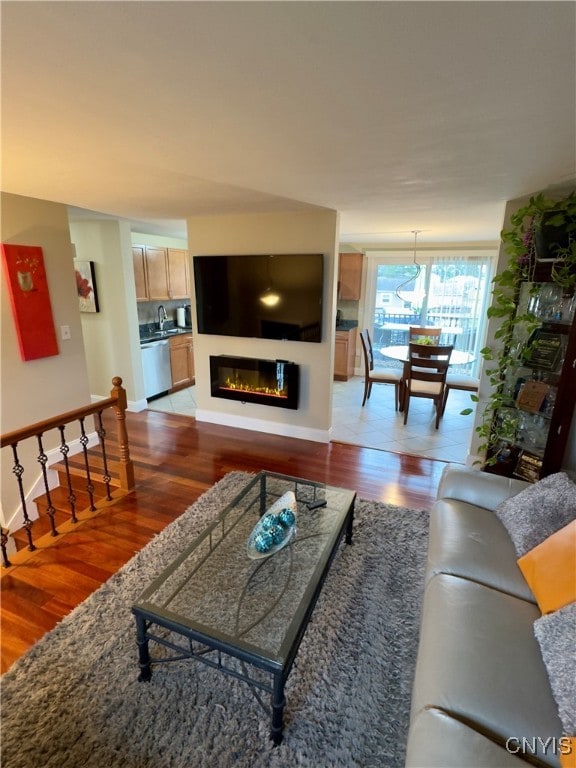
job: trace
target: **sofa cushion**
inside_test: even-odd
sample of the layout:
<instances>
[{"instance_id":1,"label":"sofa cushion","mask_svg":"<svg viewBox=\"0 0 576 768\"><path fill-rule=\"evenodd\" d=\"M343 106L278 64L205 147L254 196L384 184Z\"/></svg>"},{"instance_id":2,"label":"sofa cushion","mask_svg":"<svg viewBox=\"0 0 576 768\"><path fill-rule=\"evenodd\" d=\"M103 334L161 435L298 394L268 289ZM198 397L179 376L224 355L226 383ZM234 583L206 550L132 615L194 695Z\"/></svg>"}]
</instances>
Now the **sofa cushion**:
<instances>
[{"instance_id":1,"label":"sofa cushion","mask_svg":"<svg viewBox=\"0 0 576 768\"><path fill-rule=\"evenodd\" d=\"M435 503L430 515L430 524L427 579L441 572L471 579L516 596L534 602L534 597L517 564L515 550L510 537L500 520L490 511L465 502L451 499L441 499Z\"/></svg>"},{"instance_id":2,"label":"sofa cushion","mask_svg":"<svg viewBox=\"0 0 576 768\"><path fill-rule=\"evenodd\" d=\"M576 627L576 601L553 613L543 616L535 622L534 629L548 673L553 694L558 706L559 715L564 729L564 733L571 736L576 735L576 655L575 651Z\"/></svg>"},{"instance_id":3,"label":"sofa cushion","mask_svg":"<svg viewBox=\"0 0 576 768\"><path fill-rule=\"evenodd\" d=\"M542 613L549 613L576 601L576 519L550 536L518 560L519 567L536 598L539 607Z\"/></svg>"},{"instance_id":4,"label":"sofa cushion","mask_svg":"<svg viewBox=\"0 0 576 768\"><path fill-rule=\"evenodd\" d=\"M565 473L559 472L541 480L502 502L496 508L496 513L507 529L512 539L518 557L522 556L552 534L576 518L576 486Z\"/></svg>"},{"instance_id":5,"label":"sofa cushion","mask_svg":"<svg viewBox=\"0 0 576 768\"><path fill-rule=\"evenodd\" d=\"M440 573L429 581L425 590L419 648L412 700L412 716L429 707L439 708L466 722L493 741L503 746L510 737L561 738L562 729L547 674L533 629L533 623L540 615L538 608L532 603L466 579ZM546 765L558 766L558 759L537 744L538 758Z\"/></svg>"},{"instance_id":6,"label":"sofa cushion","mask_svg":"<svg viewBox=\"0 0 576 768\"><path fill-rule=\"evenodd\" d=\"M513 753L515 746L509 751L489 739L441 710L432 708L420 711L410 724L410 732L406 754L406 768L460 768L464 765L468 768L519 768L527 764Z\"/></svg>"},{"instance_id":7,"label":"sofa cushion","mask_svg":"<svg viewBox=\"0 0 576 768\"><path fill-rule=\"evenodd\" d=\"M520 768L526 765L525 761L513 754L516 743L510 752L485 736L440 710L432 708L420 711L411 722L405 766L410 768Z\"/></svg>"},{"instance_id":8,"label":"sofa cushion","mask_svg":"<svg viewBox=\"0 0 576 768\"><path fill-rule=\"evenodd\" d=\"M495 475L491 475L476 469L450 464L444 468L438 487L437 498L457 499L492 511L507 498L519 493L530 486L526 481Z\"/></svg>"}]
</instances>

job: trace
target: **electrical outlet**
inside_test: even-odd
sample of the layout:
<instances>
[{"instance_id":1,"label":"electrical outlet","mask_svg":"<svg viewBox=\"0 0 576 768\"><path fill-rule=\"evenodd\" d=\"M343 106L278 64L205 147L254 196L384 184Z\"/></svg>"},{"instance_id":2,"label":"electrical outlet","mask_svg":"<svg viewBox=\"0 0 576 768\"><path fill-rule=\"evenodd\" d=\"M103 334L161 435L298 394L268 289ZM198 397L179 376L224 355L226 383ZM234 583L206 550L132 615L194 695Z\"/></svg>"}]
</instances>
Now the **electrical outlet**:
<instances>
[{"instance_id":1,"label":"electrical outlet","mask_svg":"<svg viewBox=\"0 0 576 768\"><path fill-rule=\"evenodd\" d=\"M71 338L71 333L70 326L66 325L64 325L60 327L61 335L61 339L64 340L70 340Z\"/></svg>"}]
</instances>

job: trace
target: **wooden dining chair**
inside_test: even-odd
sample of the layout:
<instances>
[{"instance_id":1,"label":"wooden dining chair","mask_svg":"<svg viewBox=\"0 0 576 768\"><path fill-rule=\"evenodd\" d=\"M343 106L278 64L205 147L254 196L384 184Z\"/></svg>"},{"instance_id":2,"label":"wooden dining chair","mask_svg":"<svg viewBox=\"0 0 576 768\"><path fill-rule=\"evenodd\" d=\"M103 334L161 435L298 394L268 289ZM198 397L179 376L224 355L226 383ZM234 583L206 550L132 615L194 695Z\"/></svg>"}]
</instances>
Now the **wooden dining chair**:
<instances>
[{"instance_id":1,"label":"wooden dining chair","mask_svg":"<svg viewBox=\"0 0 576 768\"><path fill-rule=\"evenodd\" d=\"M479 392L479 379L472 376L454 373L448 373L446 379L446 386L444 406L444 409L450 390L458 390L467 391L475 393Z\"/></svg>"},{"instance_id":2,"label":"wooden dining chair","mask_svg":"<svg viewBox=\"0 0 576 768\"><path fill-rule=\"evenodd\" d=\"M385 367L375 367L373 353L372 345L368 329L360 330L360 336L363 352L365 375L365 385L362 405L363 407L370 396L373 383L393 384L395 389L395 410L398 411L400 400L400 390L402 385L403 373L401 369L397 369Z\"/></svg>"},{"instance_id":3,"label":"wooden dining chair","mask_svg":"<svg viewBox=\"0 0 576 768\"><path fill-rule=\"evenodd\" d=\"M436 429L438 429L440 419L444 411L446 392L446 378L452 352L454 345L424 345L413 342L409 343L409 355L403 394L404 416L404 424L407 423L408 412L411 398L416 397L432 399L436 410Z\"/></svg>"},{"instance_id":4,"label":"wooden dining chair","mask_svg":"<svg viewBox=\"0 0 576 768\"><path fill-rule=\"evenodd\" d=\"M409 326L409 342L417 341L422 338L433 339L439 345L442 328Z\"/></svg>"}]
</instances>

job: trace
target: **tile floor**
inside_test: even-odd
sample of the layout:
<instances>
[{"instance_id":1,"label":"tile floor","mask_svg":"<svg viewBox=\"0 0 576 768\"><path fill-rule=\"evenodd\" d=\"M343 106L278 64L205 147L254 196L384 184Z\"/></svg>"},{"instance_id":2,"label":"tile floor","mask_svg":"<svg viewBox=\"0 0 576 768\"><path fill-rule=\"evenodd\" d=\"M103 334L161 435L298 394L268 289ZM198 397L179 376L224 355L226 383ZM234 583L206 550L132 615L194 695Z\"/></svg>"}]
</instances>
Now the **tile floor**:
<instances>
[{"instance_id":1,"label":"tile floor","mask_svg":"<svg viewBox=\"0 0 576 768\"><path fill-rule=\"evenodd\" d=\"M149 401L148 406L148 410L153 410L174 413L191 416L195 416L196 408L195 391L195 387L192 386L168 395Z\"/></svg>"},{"instance_id":2,"label":"tile floor","mask_svg":"<svg viewBox=\"0 0 576 768\"><path fill-rule=\"evenodd\" d=\"M371 395L365 406L361 406L364 389L364 377L355 377L347 382L334 382L333 397L333 420L332 439L343 442L399 453L415 455L461 463L466 462L473 426L473 415L461 416L460 411L474 405L468 392L451 391L444 414L437 431L435 427L435 411L431 400L416 397L411 400L407 424L403 424L404 414L394 411L394 385L382 384L373 384Z\"/></svg>"},{"instance_id":3,"label":"tile floor","mask_svg":"<svg viewBox=\"0 0 576 768\"><path fill-rule=\"evenodd\" d=\"M421 456L465 464L473 427L473 415L465 416L459 415L462 409L474 406L468 392L452 391L438 430L434 428L434 411L432 401L418 398L412 400L407 425L403 425L403 415L394 410L394 391L392 385L373 385L371 397L363 408L361 404L364 387L363 377L357 376L346 382L333 382L333 440L383 450ZM149 402L149 409L194 416L196 407L194 386Z\"/></svg>"}]
</instances>

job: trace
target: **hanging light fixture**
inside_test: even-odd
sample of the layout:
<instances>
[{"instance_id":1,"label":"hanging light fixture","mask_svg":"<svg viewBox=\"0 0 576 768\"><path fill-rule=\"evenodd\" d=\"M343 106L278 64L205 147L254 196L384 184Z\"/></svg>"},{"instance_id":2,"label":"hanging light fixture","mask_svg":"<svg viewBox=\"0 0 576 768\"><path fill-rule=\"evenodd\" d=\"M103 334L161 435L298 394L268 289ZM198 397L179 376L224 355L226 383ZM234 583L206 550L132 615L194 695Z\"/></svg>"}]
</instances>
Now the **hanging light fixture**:
<instances>
[{"instance_id":1,"label":"hanging light fixture","mask_svg":"<svg viewBox=\"0 0 576 768\"><path fill-rule=\"evenodd\" d=\"M399 285L397 287L395 291L396 296L405 304L408 300L401 296L400 291L402 288L412 282L416 281L420 274L423 266L417 262L417 238L421 230L411 230L414 235L413 258L413 264L416 269L414 274Z\"/></svg>"}]
</instances>

